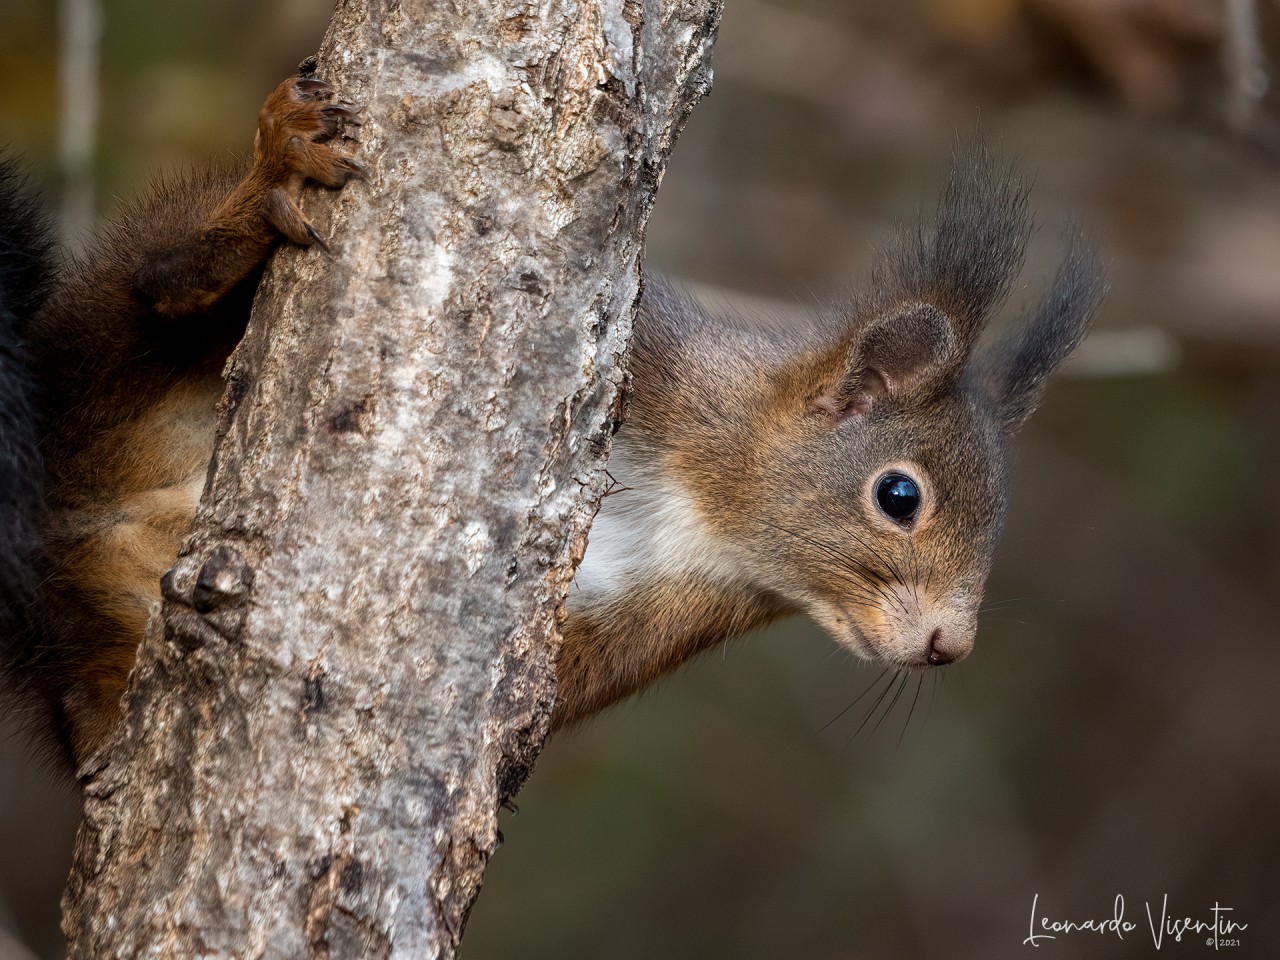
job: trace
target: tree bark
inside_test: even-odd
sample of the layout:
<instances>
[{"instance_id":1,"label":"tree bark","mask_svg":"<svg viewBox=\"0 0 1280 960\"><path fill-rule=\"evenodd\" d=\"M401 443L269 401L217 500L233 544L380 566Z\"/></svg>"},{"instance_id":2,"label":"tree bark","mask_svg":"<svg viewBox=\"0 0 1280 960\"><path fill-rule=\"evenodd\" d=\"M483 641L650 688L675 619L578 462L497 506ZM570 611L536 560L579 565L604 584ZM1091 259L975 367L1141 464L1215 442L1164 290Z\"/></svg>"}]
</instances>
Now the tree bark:
<instances>
[{"instance_id":1,"label":"tree bark","mask_svg":"<svg viewBox=\"0 0 1280 960\"><path fill-rule=\"evenodd\" d=\"M366 108L358 156L370 169L370 183L308 200L308 212L332 243L332 256L292 248L278 255L264 279L248 334L232 359L213 464L194 532L166 581L133 677L119 739L84 771L86 808L64 910L71 957L453 957L497 837L496 810L526 779L549 726L558 616L598 500L640 277L644 225L671 146L691 106L706 89L720 0L552 0L547 4L341 1L319 55L319 73Z\"/></svg>"}]
</instances>

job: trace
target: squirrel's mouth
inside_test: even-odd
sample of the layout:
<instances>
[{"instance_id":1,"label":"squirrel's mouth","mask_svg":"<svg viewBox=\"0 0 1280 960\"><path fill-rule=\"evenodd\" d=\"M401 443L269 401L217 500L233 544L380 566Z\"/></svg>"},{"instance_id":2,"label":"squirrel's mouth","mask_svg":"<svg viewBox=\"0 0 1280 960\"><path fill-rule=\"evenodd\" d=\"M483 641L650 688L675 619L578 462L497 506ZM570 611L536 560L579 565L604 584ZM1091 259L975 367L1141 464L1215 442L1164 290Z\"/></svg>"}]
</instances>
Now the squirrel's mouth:
<instances>
[{"instance_id":1,"label":"squirrel's mouth","mask_svg":"<svg viewBox=\"0 0 1280 960\"><path fill-rule=\"evenodd\" d=\"M855 622L847 619L844 632L834 635L838 642L851 649L859 656L864 659L878 661L883 659L868 639L864 630Z\"/></svg>"},{"instance_id":2,"label":"squirrel's mouth","mask_svg":"<svg viewBox=\"0 0 1280 960\"><path fill-rule=\"evenodd\" d=\"M843 605L821 604L810 608L810 615L838 643L863 660L896 668L927 670L963 659L972 648L972 627L964 623L931 618L927 623L898 624L894 618L879 619L874 611L853 612Z\"/></svg>"},{"instance_id":3,"label":"squirrel's mouth","mask_svg":"<svg viewBox=\"0 0 1280 960\"><path fill-rule=\"evenodd\" d=\"M888 662L888 658L883 655L868 638L867 632L857 618L844 608L824 607L810 610L810 616L838 643L862 659L873 662Z\"/></svg>"}]
</instances>

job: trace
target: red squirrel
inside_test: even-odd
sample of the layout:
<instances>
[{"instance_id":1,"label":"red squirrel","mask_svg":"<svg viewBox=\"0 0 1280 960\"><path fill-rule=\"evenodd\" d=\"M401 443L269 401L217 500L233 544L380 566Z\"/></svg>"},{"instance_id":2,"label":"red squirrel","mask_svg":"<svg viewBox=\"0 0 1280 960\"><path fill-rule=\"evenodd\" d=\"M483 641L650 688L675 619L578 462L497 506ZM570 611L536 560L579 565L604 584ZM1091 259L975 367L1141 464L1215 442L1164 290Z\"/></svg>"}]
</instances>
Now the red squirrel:
<instances>
[{"instance_id":1,"label":"red squirrel","mask_svg":"<svg viewBox=\"0 0 1280 960\"><path fill-rule=\"evenodd\" d=\"M807 328L765 333L712 314L661 281L646 284L634 329L630 415L616 437L608 468L621 485L603 501L567 606L554 724L561 728L628 696L708 647L787 614L806 612L858 655L900 668L932 669L963 659L973 647L975 618L1005 509L1007 444L1043 393L1046 379L1080 341L1101 293L1101 271L1079 243L1073 243L1038 310L992 349L975 352L977 338L1020 270L1029 229L1025 188L978 147L960 155L934 221L905 231L863 289ZM84 260L54 265L37 215L8 171L0 182L0 291L12 317L0 316L0 391L37 383L45 506L36 510L32 494L0 516L35 575L0 568L16 602L3 654L10 677L27 692L34 723L52 733L72 762L83 762L108 738L159 585L193 520L211 456L223 363L244 329L260 270L278 242L324 245L296 203L305 182L337 189L363 173L335 137L354 113L322 80L303 76L284 81L264 102L249 171L212 170L160 185L119 215ZM0 440L20 453L0 469L17 478L31 462L35 419L25 414L0 427Z\"/></svg>"}]
</instances>

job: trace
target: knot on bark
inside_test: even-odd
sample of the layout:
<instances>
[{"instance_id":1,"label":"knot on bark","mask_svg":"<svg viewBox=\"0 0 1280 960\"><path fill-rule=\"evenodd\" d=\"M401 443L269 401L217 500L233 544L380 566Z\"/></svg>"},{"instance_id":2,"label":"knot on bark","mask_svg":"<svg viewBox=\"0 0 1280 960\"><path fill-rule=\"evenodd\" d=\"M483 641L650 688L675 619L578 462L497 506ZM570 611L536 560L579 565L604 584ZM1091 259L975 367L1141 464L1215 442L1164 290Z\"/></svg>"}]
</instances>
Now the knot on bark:
<instances>
[{"instance_id":1,"label":"knot on bark","mask_svg":"<svg viewBox=\"0 0 1280 960\"><path fill-rule=\"evenodd\" d=\"M220 544L202 561L196 556L182 557L161 579L162 596L173 605L166 621L166 637L183 649L191 650L219 638L229 641L239 638L247 612L246 600L252 588L254 573L248 561L232 547Z\"/></svg>"},{"instance_id":2,"label":"knot on bark","mask_svg":"<svg viewBox=\"0 0 1280 960\"><path fill-rule=\"evenodd\" d=\"M243 557L231 547L223 545L214 550L199 571L192 594L192 606L201 613L209 613L230 604L242 602L252 584L253 571Z\"/></svg>"}]
</instances>

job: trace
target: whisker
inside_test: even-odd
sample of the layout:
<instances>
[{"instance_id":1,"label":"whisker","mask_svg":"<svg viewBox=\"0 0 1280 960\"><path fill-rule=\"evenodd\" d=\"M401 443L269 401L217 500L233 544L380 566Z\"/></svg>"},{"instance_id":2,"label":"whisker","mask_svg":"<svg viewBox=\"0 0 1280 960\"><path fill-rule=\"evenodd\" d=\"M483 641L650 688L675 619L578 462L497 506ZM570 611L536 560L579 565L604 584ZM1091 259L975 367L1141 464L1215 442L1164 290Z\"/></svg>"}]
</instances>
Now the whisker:
<instances>
[{"instance_id":1,"label":"whisker","mask_svg":"<svg viewBox=\"0 0 1280 960\"><path fill-rule=\"evenodd\" d=\"M901 680L893 697L884 711L876 723L872 730L873 735L887 716L891 713L905 687L910 675L909 673L904 672L901 676Z\"/></svg>"},{"instance_id":2,"label":"whisker","mask_svg":"<svg viewBox=\"0 0 1280 960\"><path fill-rule=\"evenodd\" d=\"M998 610L1016 604L1028 604L1032 603L1047 604L1066 604L1066 600L1061 598L1039 597L1017 597L997 600L986 603L979 607L977 612L982 613L991 610Z\"/></svg>"},{"instance_id":3,"label":"whisker","mask_svg":"<svg viewBox=\"0 0 1280 960\"><path fill-rule=\"evenodd\" d=\"M884 667L872 682L850 703L819 729L820 732L824 731L850 711L859 701L863 699L870 690L877 685L889 669L889 667Z\"/></svg>"},{"instance_id":4,"label":"whisker","mask_svg":"<svg viewBox=\"0 0 1280 960\"><path fill-rule=\"evenodd\" d=\"M875 714L897 677L896 670L890 677L889 681L855 731L846 742L846 746L852 742Z\"/></svg>"},{"instance_id":5,"label":"whisker","mask_svg":"<svg viewBox=\"0 0 1280 960\"><path fill-rule=\"evenodd\" d=\"M902 743L912 718L919 699L924 680L923 673L917 677L916 691L914 695L905 721L898 739L899 746Z\"/></svg>"},{"instance_id":6,"label":"whisker","mask_svg":"<svg viewBox=\"0 0 1280 960\"><path fill-rule=\"evenodd\" d=\"M989 602L979 607L977 612L980 613L1003 608L1014 604L1028 601L1034 598L1021 597L1016 598L1008 598Z\"/></svg>"},{"instance_id":7,"label":"whisker","mask_svg":"<svg viewBox=\"0 0 1280 960\"><path fill-rule=\"evenodd\" d=\"M874 591L885 603L896 603L906 613L906 609L899 597L886 588L878 574L863 562L829 544L762 518L757 518L757 522L770 528L791 536L821 550L834 559L850 565L865 578L867 587Z\"/></svg>"},{"instance_id":8,"label":"whisker","mask_svg":"<svg viewBox=\"0 0 1280 960\"><path fill-rule=\"evenodd\" d=\"M869 553L871 557L888 569L894 581L905 587L909 586L903 577L897 565L889 555L878 545L851 531L845 531L848 536Z\"/></svg>"}]
</instances>

